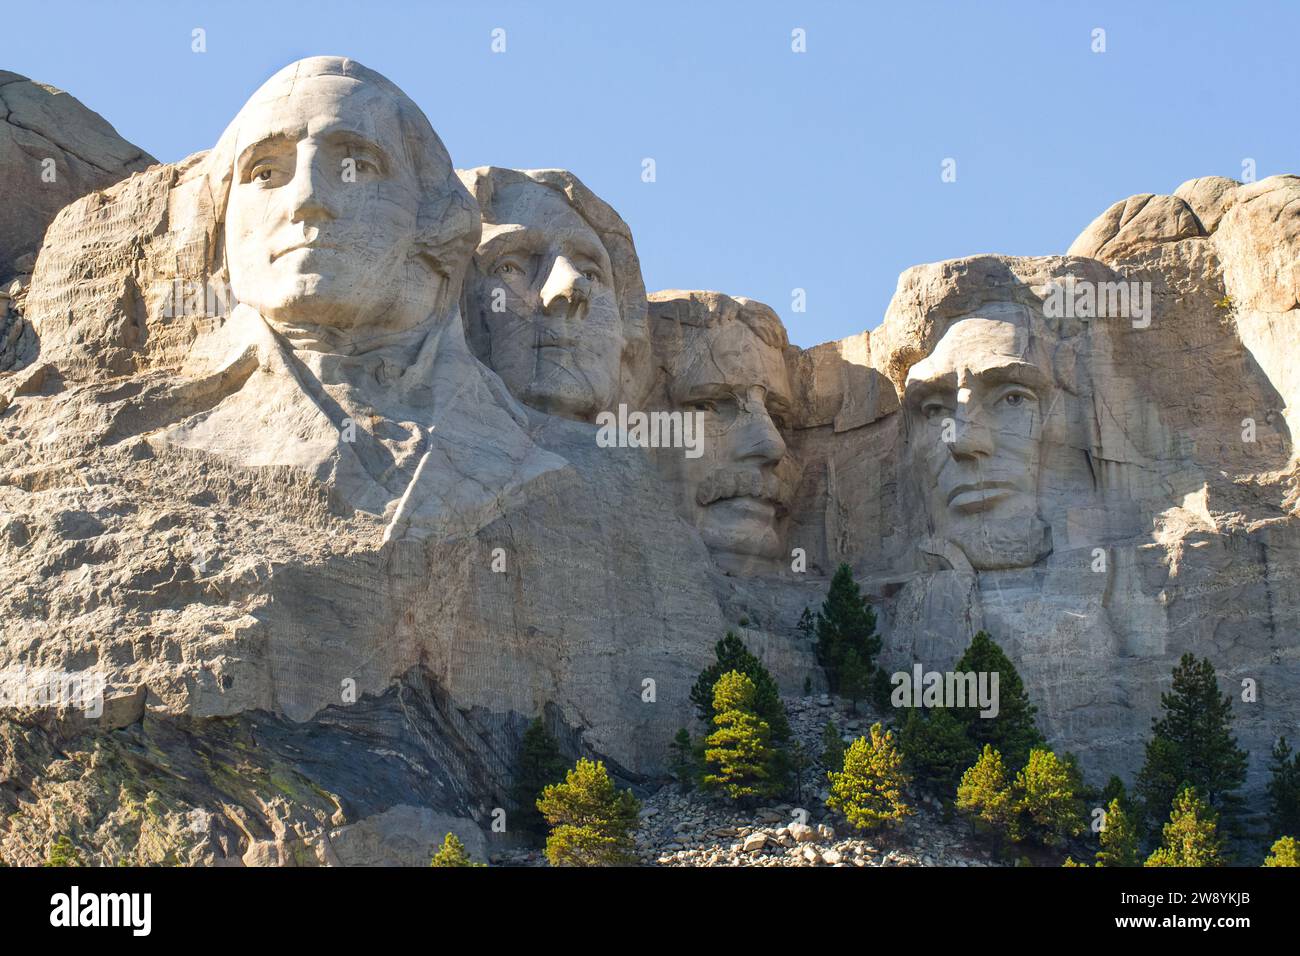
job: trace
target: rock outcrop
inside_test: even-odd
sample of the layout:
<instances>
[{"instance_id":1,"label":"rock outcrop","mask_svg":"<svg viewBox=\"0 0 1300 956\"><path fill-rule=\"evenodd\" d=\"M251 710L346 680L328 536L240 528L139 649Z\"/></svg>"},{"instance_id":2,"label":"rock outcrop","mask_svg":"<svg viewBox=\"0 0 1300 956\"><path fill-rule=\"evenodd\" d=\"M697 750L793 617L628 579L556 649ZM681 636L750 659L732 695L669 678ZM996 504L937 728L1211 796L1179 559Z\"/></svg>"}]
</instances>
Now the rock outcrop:
<instances>
[{"instance_id":1,"label":"rock outcrop","mask_svg":"<svg viewBox=\"0 0 1300 956\"><path fill-rule=\"evenodd\" d=\"M8 280L18 273L29 273L46 229L60 209L77 198L110 185L153 164L157 161L120 137L110 124L69 94L11 72L0 70L0 105L6 114L0 122L0 217L0 280Z\"/></svg>"},{"instance_id":2,"label":"rock outcrop","mask_svg":"<svg viewBox=\"0 0 1300 956\"><path fill-rule=\"evenodd\" d=\"M482 856L497 809L506 809L515 749L528 722L541 715L569 756L599 755L624 783L649 790L663 776L671 735L694 719L688 691L725 631L737 631L790 692L825 686L797 619L823 599L829 574L847 561L879 613L887 666L948 669L978 629L990 630L1019 668L1051 744L1076 752L1090 781L1133 772L1173 664L1185 650L1212 658L1237 702L1237 732L1252 754L1248 791L1258 798L1268 747L1300 717L1295 456L1300 178L1192 180L1171 196L1137 196L1107 209L1061 257L973 257L908 269L877 330L805 350L793 347L773 310L739 295L675 290L646 295L629 227L570 172L457 170L421 110L384 78L349 60L318 57L289 66L256 92L213 149L67 200L48 228L0 378L0 671L11 678L0 757L0 857L30 864L57 833L72 833L94 860L210 864L419 863L451 829ZM322 114L345 136L320 134Z\"/></svg>"}]
</instances>

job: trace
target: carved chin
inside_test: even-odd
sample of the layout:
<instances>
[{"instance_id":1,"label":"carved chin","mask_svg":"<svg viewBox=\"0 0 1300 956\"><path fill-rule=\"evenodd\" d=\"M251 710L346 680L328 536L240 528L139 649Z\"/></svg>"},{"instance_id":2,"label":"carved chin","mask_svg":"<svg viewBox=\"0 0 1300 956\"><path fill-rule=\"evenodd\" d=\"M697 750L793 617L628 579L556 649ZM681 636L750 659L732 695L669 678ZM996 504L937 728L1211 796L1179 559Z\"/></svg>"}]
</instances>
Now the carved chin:
<instances>
[{"instance_id":1,"label":"carved chin","mask_svg":"<svg viewBox=\"0 0 1300 956\"><path fill-rule=\"evenodd\" d=\"M764 563L775 559L781 554L781 542L771 515L763 513L749 514L749 510L764 511L770 506L752 499L731 499L715 503L705 508L699 527L705 544L718 562L725 566L729 559L745 564Z\"/></svg>"},{"instance_id":2,"label":"carved chin","mask_svg":"<svg viewBox=\"0 0 1300 956\"><path fill-rule=\"evenodd\" d=\"M538 372L518 396L525 404L554 415L583 420L592 420L597 412L608 407L612 399L612 387L603 386L600 376L593 376L577 366L566 356L561 356L561 361L549 360L539 364Z\"/></svg>"},{"instance_id":3,"label":"carved chin","mask_svg":"<svg viewBox=\"0 0 1300 956\"><path fill-rule=\"evenodd\" d=\"M947 539L962 552L975 570L1001 570L1028 567L1043 559L1053 551L1051 527L1037 515L998 519L985 519L958 533L949 534Z\"/></svg>"}]
</instances>

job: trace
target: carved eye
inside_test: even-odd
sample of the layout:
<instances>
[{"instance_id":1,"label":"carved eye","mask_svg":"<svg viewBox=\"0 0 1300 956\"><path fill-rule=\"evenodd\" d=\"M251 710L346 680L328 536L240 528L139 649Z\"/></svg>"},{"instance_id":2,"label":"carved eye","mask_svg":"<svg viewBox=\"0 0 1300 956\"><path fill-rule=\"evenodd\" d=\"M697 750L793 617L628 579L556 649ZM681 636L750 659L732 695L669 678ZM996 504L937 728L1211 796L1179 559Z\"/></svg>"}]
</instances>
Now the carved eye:
<instances>
[{"instance_id":1,"label":"carved eye","mask_svg":"<svg viewBox=\"0 0 1300 956\"><path fill-rule=\"evenodd\" d=\"M498 264L494 269L494 274L501 275L522 275L522 269L515 263L511 261L505 261Z\"/></svg>"},{"instance_id":2,"label":"carved eye","mask_svg":"<svg viewBox=\"0 0 1300 956\"><path fill-rule=\"evenodd\" d=\"M588 269L581 274L592 283L597 283L601 281L601 274L598 270L592 269Z\"/></svg>"},{"instance_id":3,"label":"carved eye","mask_svg":"<svg viewBox=\"0 0 1300 956\"><path fill-rule=\"evenodd\" d=\"M716 411L717 407L716 403L708 400L702 400L691 402L688 406L690 410L704 412L712 412Z\"/></svg>"},{"instance_id":4,"label":"carved eye","mask_svg":"<svg viewBox=\"0 0 1300 956\"><path fill-rule=\"evenodd\" d=\"M922 407L922 414L929 420L934 420L948 413L948 408L940 402L927 402Z\"/></svg>"}]
</instances>

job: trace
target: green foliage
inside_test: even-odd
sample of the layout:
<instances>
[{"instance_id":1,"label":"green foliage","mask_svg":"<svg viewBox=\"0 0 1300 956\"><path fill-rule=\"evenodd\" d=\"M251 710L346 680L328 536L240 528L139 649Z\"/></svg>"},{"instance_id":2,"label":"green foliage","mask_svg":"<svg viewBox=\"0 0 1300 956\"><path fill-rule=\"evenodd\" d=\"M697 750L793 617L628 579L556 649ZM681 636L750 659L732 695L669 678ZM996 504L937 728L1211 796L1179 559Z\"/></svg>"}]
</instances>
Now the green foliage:
<instances>
[{"instance_id":1,"label":"green foliage","mask_svg":"<svg viewBox=\"0 0 1300 956\"><path fill-rule=\"evenodd\" d=\"M43 865L47 867L80 867L84 864L79 852L73 845L69 836L60 834L50 846L47 852L47 858Z\"/></svg>"},{"instance_id":2,"label":"green foliage","mask_svg":"<svg viewBox=\"0 0 1300 956\"><path fill-rule=\"evenodd\" d=\"M1103 828L1100 833L1101 848L1096 855L1097 866L1106 867L1140 867L1138 833L1134 822L1125 810L1121 798L1117 796L1112 798L1107 806Z\"/></svg>"},{"instance_id":3,"label":"green foliage","mask_svg":"<svg viewBox=\"0 0 1300 956\"><path fill-rule=\"evenodd\" d=\"M822 749L821 762L832 771L842 770L846 748L841 733L832 720L828 718L822 732Z\"/></svg>"},{"instance_id":4,"label":"green foliage","mask_svg":"<svg viewBox=\"0 0 1300 956\"><path fill-rule=\"evenodd\" d=\"M1280 737L1272 751L1271 778L1267 787L1270 809L1270 835L1274 837L1300 833L1300 753L1293 754L1285 737Z\"/></svg>"},{"instance_id":5,"label":"green foliage","mask_svg":"<svg viewBox=\"0 0 1300 956\"><path fill-rule=\"evenodd\" d=\"M858 667L867 671L860 679L864 686L856 689L859 695L865 693L870 676L875 669L874 660L881 648L881 637L875 633L876 615L861 595L849 565L841 564L833 575L827 597L815 619L817 640L815 648L818 661L826 671L832 692L844 692L844 667L849 651L858 656Z\"/></svg>"},{"instance_id":6,"label":"green foliage","mask_svg":"<svg viewBox=\"0 0 1300 956\"><path fill-rule=\"evenodd\" d=\"M804 798L804 781L808 770L813 764L812 756L802 741L796 740L788 752L790 773L794 787L795 800L802 805Z\"/></svg>"},{"instance_id":7,"label":"green foliage","mask_svg":"<svg viewBox=\"0 0 1300 956\"><path fill-rule=\"evenodd\" d=\"M569 771L563 782L546 786L537 802L537 808L552 828L546 843L546 856L551 866L608 866L633 865L637 862L633 833L637 826L640 803L630 790L617 790L601 761L593 761L583 758Z\"/></svg>"},{"instance_id":8,"label":"green foliage","mask_svg":"<svg viewBox=\"0 0 1300 956\"><path fill-rule=\"evenodd\" d=\"M968 736L979 750L989 744L1001 753L1010 768L1021 768L1028 759L1030 750L1044 745L1045 741L1035 724L1036 708L1030 703L1021 678L1009 658L987 632L979 631L953 669L957 672L973 672L977 674L998 674L998 712L996 717L981 717L979 705L953 708L955 717L965 725Z\"/></svg>"},{"instance_id":9,"label":"green foliage","mask_svg":"<svg viewBox=\"0 0 1300 956\"><path fill-rule=\"evenodd\" d=\"M1289 836L1284 836L1275 841L1271 848L1268 856L1263 863L1263 867L1300 867L1300 846L1294 838Z\"/></svg>"},{"instance_id":10,"label":"green foliage","mask_svg":"<svg viewBox=\"0 0 1300 956\"><path fill-rule=\"evenodd\" d=\"M1183 656L1173 672L1172 690L1160 697L1164 716L1153 721L1153 735L1146 748L1146 759L1137 779L1136 790L1143 802L1147 819L1153 829L1170 807L1175 796L1187 787L1194 787L1209 806L1230 816L1237 810L1240 801L1235 792L1244 782L1248 754L1237 747L1229 726L1232 718L1230 696L1220 696L1214 668L1208 659L1199 661L1189 652Z\"/></svg>"},{"instance_id":11,"label":"green foliage","mask_svg":"<svg viewBox=\"0 0 1300 956\"><path fill-rule=\"evenodd\" d=\"M699 676L690 693L690 699L696 707L698 715L705 724L711 724L716 713L713 702L714 688L720 677L731 671L737 671L748 676L755 686L754 711L768 724L773 741L779 745L790 738L788 718L775 681L756 656L751 653L737 636L729 631L724 638L715 645L716 663L705 669Z\"/></svg>"},{"instance_id":12,"label":"green foliage","mask_svg":"<svg viewBox=\"0 0 1300 956\"><path fill-rule=\"evenodd\" d=\"M670 770L678 782L680 789L684 792L692 789L699 775L699 768L697 760L697 748L686 728L680 728L670 745Z\"/></svg>"},{"instance_id":13,"label":"green foliage","mask_svg":"<svg viewBox=\"0 0 1300 956\"><path fill-rule=\"evenodd\" d=\"M1008 830L1014 817L1014 795L1006 775L1001 754L989 744L985 744L978 760L962 776L957 789L956 805L958 809L971 815L985 827L1003 836Z\"/></svg>"},{"instance_id":14,"label":"green foliage","mask_svg":"<svg viewBox=\"0 0 1300 956\"><path fill-rule=\"evenodd\" d=\"M839 693L850 700L852 713L856 714L858 701L866 697L869 691L874 670L869 663L865 662L857 650L850 648L843 653L839 669Z\"/></svg>"},{"instance_id":15,"label":"green foliage","mask_svg":"<svg viewBox=\"0 0 1300 956\"><path fill-rule=\"evenodd\" d=\"M715 730L706 740L704 785L706 789L721 791L732 800L743 800L772 794L779 786L779 780L774 779L772 764L776 755L772 747L770 727L756 712L755 703L757 694L754 682L747 675L737 671L730 671L719 678L715 686L713 702Z\"/></svg>"},{"instance_id":16,"label":"green foliage","mask_svg":"<svg viewBox=\"0 0 1300 956\"><path fill-rule=\"evenodd\" d=\"M476 863L468 854L463 844L454 834L449 832L445 837L441 848L433 855L430 866L435 867L473 867L484 866L485 864Z\"/></svg>"},{"instance_id":17,"label":"green foliage","mask_svg":"<svg viewBox=\"0 0 1300 956\"><path fill-rule=\"evenodd\" d=\"M946 801L951 800L965 770L979 758L980 750L968 737L964 726L946 709L927 710L920 708L910 708L901 732L900 743L908 767L919 786Z\"/></svg>"},{"instance_id":18,"label":"green foliage","mask_svg":"<svg viewBox=\"0 0 1300 956\"><path fill-rule=\"evenodd\" d=\"M1047 748L1033 748L1025 765L1013 780L1009 779L1001 753L986 743L979 758L963 775L957 789L957 808L971 816L983 828L1015 841L1030 840L1046 846L1058 846L1086 830L1085 809L1079 794L1081 784L1079 772L1071 756L1061 758Z\"/></svg>"},{"instance_id":19,"label":"green foliage","mask_svg":"<svg viewBox=\"0 0 1300 956\"><path fill-rule=\"evenodd\" d=\"M816 620L813 613L809 607L805 607L796 625L796 629L801 639L809 643L814 640L816 628Z\"/></svg>"},{"instance_id":20,"label":"green foliage","mask_svg":"<svg viewBox=\"0 0 1300 956\"><path fill-rule=\"evenodd\" d=\"M1111 802L1117 800L1126 808L1130 806L1128 794L1123 781L1116 775L1112 775L1100 794L1101 803L1108 807Z\"/></svg>"},{"instance_id":21,"label":"green foliage","mask_svg":"<svg viewBox=\"0 0 1300 956\"><path fill-rule=\"evenodd\" d=\"M1222 842L1217 829L1217 814L1193 787L1188 787L1181 790L1175 798L1169 820L1163 827L1161 844L1144 863L1145 867L1215 867L1225 865Z\"/></svg>"},{"instance_id":22,"label":"green foliage","mask_svg":"<svg viewBox=\"0 0 1300 956\"><path fill-rule=\"evenodd\" d=\"M536 800L544 788L563 779L567 763L561 755L557 742L547 731L539 717L531 723L523 736L516 763L514 784L510 793L517 808L514 817L514 825L518 830L536 837L544 835L546 831L545 821L536 808Z\"/></svg>"},{"instance_id":23,"label":"green foliage","mask_svg":"<svg viewBox=\"0 0 1300 956\"><path fill-rule=\"evenodd\" d=\"M860 830L872 829L883 824L897 822L914 812L904 800L904 792L910 783L910 777L903 768L902 753L895 744L892 731L883 731L881 724L875 723L870 730L870 738L858 737L844 754L843 771L827 773L831 791L826 806L843 814L850 824Z\"/></svg>"},{"instance_id":24,"label":"green foliage","mask_svg":"<svg viewBox=\"0 0 1300 956\"><path fill-rule=\"evenodd\" d=\"M1018 774L1013 785L1014 809L1011 831L1014 840L1029 839L1046 846L1058 846L1086 831L1085 809L1077 794L1083 782L1071 758L1062 759L1049 749L1034 748L1030 753L1027 763Z\"/></svg>"},{"instance_id":25,"label":"green foliage","mask_svg":"<svg viewBox=\"0 0 1300 956\"><path fill-rule=\"evenodd\" d=\"M876 666L869 681L868 697L879 711L888 714L892 708L891 698L893 687L889 673L884 668Z\"/></svg>"}]
</instances>

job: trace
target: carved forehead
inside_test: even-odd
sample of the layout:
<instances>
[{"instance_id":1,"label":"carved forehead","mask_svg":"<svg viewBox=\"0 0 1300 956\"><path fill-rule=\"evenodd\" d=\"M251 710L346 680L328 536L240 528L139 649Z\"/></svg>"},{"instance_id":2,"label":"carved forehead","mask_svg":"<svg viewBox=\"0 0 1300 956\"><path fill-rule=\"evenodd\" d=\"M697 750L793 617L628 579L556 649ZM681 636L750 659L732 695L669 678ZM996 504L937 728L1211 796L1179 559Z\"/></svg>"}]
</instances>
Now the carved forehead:
<instances>
[{"instance_id":1,"label":"carved forehead","mask_svg":"<svg viewBox=\"0 0 1300 956\"><path fill-rule=\"evenodd\" d=\"M912 366L907 375L907 386L940 379L964 370L979 374L998 369L1037 364L1031 328L1031 315L1025 307L1011 303L995 303L953 320L930 356Z\"/></svg>"},{"instance_id":2,"label":"carved forehead","mask_svg":"<svg viewBox=\"0 0 1300 956\"><path fill-rule=\"evenodd\" d=\"M532 228L580 236L599 247L604 247L597 233L559 191L532 181L506 183L493 190L489 209L485 211L485 222L498 225L517 224Z\"/></svg>"},{"instance_id":3,"label":"carved forehead","mask_svg":"<svg viewBox=\"0 0 1300 956\"><path fill-rule=\"evenodd\" d=\"M271 81L254 95L237 117L236 156L256 143L273 138L284 138L292 141L334 130L353 132L375 141L411 164L411 157L405 155L401 124L404 95L388 85L353 77L324 74L298 78L293 83Z\"/></svg>"},{"instance_id":4,"label":"carved forehead","mask_svg":"<svg viewBox=\"0 0 1300 956\"><path fill-rule=\"evenodd\" d=\"M691 393L710 386L725 386L733 388L746 388L756 385L762 386L774 397L788 404L791 400L791 392L782 350L767 344L741 320L732 320L708 326L690 329L683 337L681 351L670 367L670 393L675 400L682 401Z\"/></svg>"}]
</instances>

